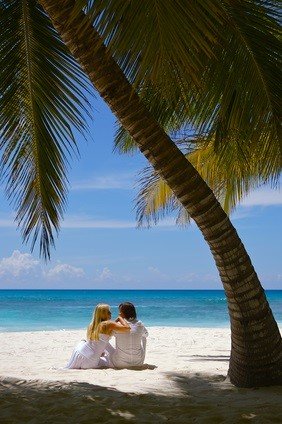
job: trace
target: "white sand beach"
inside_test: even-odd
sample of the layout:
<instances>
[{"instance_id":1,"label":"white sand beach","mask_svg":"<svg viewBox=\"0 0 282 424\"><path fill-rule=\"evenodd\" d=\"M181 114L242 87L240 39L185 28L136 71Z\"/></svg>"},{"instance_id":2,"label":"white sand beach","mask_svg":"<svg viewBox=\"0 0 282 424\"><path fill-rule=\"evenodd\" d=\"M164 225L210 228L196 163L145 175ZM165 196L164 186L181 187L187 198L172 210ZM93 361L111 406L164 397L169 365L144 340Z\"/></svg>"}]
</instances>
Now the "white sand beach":
<instances>
[{"instance_id":1,"label":"white sand beach","mask_svg":"<svg viewBox=\"0 0 282 424\"><path fill-rule=\"evenodd\" d=\"M234 388L226 378L230 348L230 330L218 328L188 328L150 327L147 347L146 364L142 370L115 370L111 369L87 370L67 370L59 369L66 364L76 343L86 336L84 331L49 331L18 333L0 333L0 424L9 423L154 423L160 422L183 423L282 423L282 387L243 389Z\"/></svg>"}]
</instances>

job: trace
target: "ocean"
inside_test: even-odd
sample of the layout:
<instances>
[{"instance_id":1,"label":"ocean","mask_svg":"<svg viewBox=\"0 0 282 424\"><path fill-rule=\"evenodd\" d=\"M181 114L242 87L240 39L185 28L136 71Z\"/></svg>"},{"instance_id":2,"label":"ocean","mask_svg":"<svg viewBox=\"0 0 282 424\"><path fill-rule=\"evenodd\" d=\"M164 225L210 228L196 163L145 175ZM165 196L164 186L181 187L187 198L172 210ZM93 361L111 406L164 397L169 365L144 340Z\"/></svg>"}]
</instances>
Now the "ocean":
<instances>
[{"instance_id":1,"label":"ocean","mask_svg":"<svg viewBox=\"0 0 282 424\"><path fill-rule=\"evenodd\" d=\"M229 321L225 295L223 290L0 290L0 332L15 331L29 331L75 329L86 328L91 319L93 309L97 303L107 303L111 306L113 317L117 314L119 304L124 301L130 301L135 304L139 318L148 326L209 327L229 327ZM282 326L282 290L268 290L266 294L277 322Z\"/></svg>"}]
</instances>

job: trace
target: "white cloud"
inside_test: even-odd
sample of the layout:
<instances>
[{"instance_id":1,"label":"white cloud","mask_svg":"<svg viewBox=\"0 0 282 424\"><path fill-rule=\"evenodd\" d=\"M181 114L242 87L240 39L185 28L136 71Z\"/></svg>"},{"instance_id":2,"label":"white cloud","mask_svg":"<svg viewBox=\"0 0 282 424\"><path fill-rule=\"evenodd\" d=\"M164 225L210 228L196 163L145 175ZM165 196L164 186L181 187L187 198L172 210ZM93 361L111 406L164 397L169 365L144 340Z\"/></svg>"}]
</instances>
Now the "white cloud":
<instances>
[{"instance_id":1,"label":"white cloud","mask_svg":"<svg viewBox=\"0 0 282 424\"><path fill-rule=\"evenodd\" d=\"M115 281L115 277L111 270L107 267L105 267L101 270L103 271L97 271L95 276L94 277L94 281L97 282L104 282Z\"/></svg>"},{"instance_id":2,"label":"white cloud","mask_svg":"<svg viewBox=\"0 0 282 424\"><path fill-rule=\"evenodd\" d=\"M96 229L126 229L130 228L137 229L137 225L136 221L111 219L96 219L86 215L82 214L78 214L76 215L66 215L65 219L62 220L61 227L69 229L89 228ZM168 218L166 219L160 220L158 224L151 227L151 230L155 228L160 230L177 228L175 224L175 220L172 218ZM12 227L16 228L17 224L13 220L12 218L6 218L0 219L0 228L8 228Z\"/></svg>"},{"instance_id":3,"label":"white cloud","mask_svg":"<svg viewBox=\"0 0 282 424\"><path fill-rule=\"evenodd\" d=\"M126 174L120 175L112 175L95 177L91 179L75 183L72 185L71 190L98 190L119 189L128 189L132 188L133 184L133 174Z\"/></svg>"},{"instance_id":4,"label":"white cloud","mask_svg":"<svg viewBox=\"0 0 282 424\"><path fill-rule=\"evenodd\" d=\"M185 282L183 283L187 282L190 283L196 281L197 281L198 277L198 275L197 274L192 272L193 273L188 273L180 276L176 278L176 281L181 282Z\"/></svg>"},{"instance_id":5,"label":"white cloud","mask_svg":"<svg viewBox=\"0 0 282 424\"><path fill-rule=\"evenodd\" d=\"M249 207L250 206L260 206L281 205L282 203L282 192L276 189L276 190L268 188L262 188L253 192L242 201L241 206Z\"/></svg>"},{"instance_id":6,"label":"white cloud","mask_svg":"<svg viewBox=\"0 0 282 424\"><path fill-rule=\"evenodd\" d=\"M154 286L158 286L158 288L164 288L166 287L186 289L193 288L207 288L216 288L219 284L220 281L218 276L216 274L208 273L199 273L193 272L181 274L177 274L165 273L158 268L154 266L150 266L148 269L148 274L146 278L147 281L152 281L152 277L153 279ZM169 286L166 284L169 283Z\"/></svg>"},{"instance_id":7,"label":"white cloud","mask_svg":"<svg viewBox=\"0 0 282 424\"><path fill-rule=\"evenodd\" d=\"M177 277L175 279L176 282L187 283L217 283L220 281L218 276L214 274L210 273L196 273L192 272L190 273L184 274Z\"/></svg>"},{"instance_id":8,"label":"white cloud","mask_svg":"<svg viewBox=\"0 0 282 424\"><path fill-rule=\"evenodd\" d=\"M62 228L88 228L111 229L136 228L136 221L130 221L111 219L96 219L89 216L83 215L67 215L65 219L62 220ZM0 219L0 228L16 228L17 224L13 221L12 217L5 217Z\"/></svg>"},{"instance_id":9,"label":"white cloud","mask_svg":"<svg viewBox=\"0 0 282 424\"><path fill-rule=\"evenodd\" d=\"M96 288L103 289L107 288L108 289L127 289L131 288L132 289L141 288L140 284L143 280L140 282L136 275L128 273L125 274L117 272L113 272L109 267L105 267L101 269L97 269L93 276L92 281Z\"/></svg>"},{"instance_id":10,"label":"white cloud","mask_svg":"<svg viewBox=\"0 0 282 424\"><path fill-rule=\"evenodd\" d=\"M251 207L247 208L248 207L239 207L239 208L234 210L230 216L231 221L240 220L247 218L251 216L254 216L254 212L253 212Z\"/></svg>"},{"instance_id":11,"label":"white cloud","mask_svg":"<svg viewBox=\"0 0 282 424\"><path fill-rule=\"evenodd\" d=\"M136 221L127 221L112 219L96 219L89 216L83 215L74 215L68 216L62 222L62 228L91 228L96 229L125 229L130 228L137 229L137 225ZM159 221L157 225L152 225L151 229L158 229L158 228L162 230L168 228L178 228L175 224L175 220L172 218L168 218ZM148 229L145 227L141 227L141 229Z\"/></svg>"},{"instance_id":12,"label":"white cloud","mask_svg":"<svg viewBox=\"0 0 282 424\"><path fill-rule=\"evenodd\" d=\"M157 267L151 266L149 266L148 269L149 273L151 274L159 280L157 281L165 281L169 280L169 276L166 274L160 271Z\"/></svg>"},{"instance_id":13,"label":"white cloud","mask_svg":"<svg viewBox=\"0 0 282 424\"><path fill-rule=\"evenodd\" d=\"M179 228L180 227L176 225L176 221L175 217L166 217L168 218L160 219L158 222L156 226L153 225L152 227L169 227Z\"/></svg>"},{"instance_id":14,"label":"white cloud","mask_svg":"<svg viewBox=\"0 0 282 424\"><path fill-rule=\"evenodd\" d=\"M281 286L282 278L282 274L278 273L264 272L261 273L259 273L259 278L262 283L267 282L267 283L271 282L276 283L280 283Z\"/></svg>"},{"instance_id":15,"label":"white cloud","mask_svg":"<svg viewBox=\"0 0 282 424\"><path fill-rule=\"evenodd\" d=\"M87 279L83 269L64 263L60 263L48 269L45 265L41 264L39 260L35 259L30 253L22 253L16 249L10 257L0 259L0 275L1 279L0 281L1 287L6 287L21 288L27 284L31 287L40 288L44 287L49 288L50 282L53 281L60 281L66 284L70 283L78 279Z\"/></svg>"},{"instance_id":16,"label":"white cloud","mask_svg":"<svg viewBox=\"0 0 282 424\"><path fill-rule=\"evenodd\" d=\"M62 221L62 228L96 228L111 229L134 228L136 227L136 223L134 221L110 220L100 220L94 219L88 216L82 215L77 215L75 216L70 216L66 218L66 219Z\"/></svg>"},{"instance_id":17,"label":"white cloud","mask_svg":"<svg viewBox=\"0 0 282 424\"><path fill-rule=\"evenodd\" d=\"M16 249L10 257L4 258L0 261L0 275L5 276L9 276L18 277L37 274L41 271L39 261L33 258L31 254L27 253L22 253Z\"/></svg>"},{"instance_id":18,"label":"white cloud","mask_svg":"<svg viewBox=\"0 0 282 424\"><path fill-rule=\"evenodd\" d=\"M85 276L85 272L82 268L78 268L68 264L58 264L46 272L45 271L45 276L49 279L58 280L56 279L69 278L82 278Z\"/></svg>"},{"instance_id":19,"label":"white cloud","mask_svg":"<svg viewBox=\"0 0 282 424\"><path fill-rule=\"evenodd\" d=\"M5 228L15 227L17 226L15 222L11 219L0 219L0 227Z\"/></svg>"}]
</instances>

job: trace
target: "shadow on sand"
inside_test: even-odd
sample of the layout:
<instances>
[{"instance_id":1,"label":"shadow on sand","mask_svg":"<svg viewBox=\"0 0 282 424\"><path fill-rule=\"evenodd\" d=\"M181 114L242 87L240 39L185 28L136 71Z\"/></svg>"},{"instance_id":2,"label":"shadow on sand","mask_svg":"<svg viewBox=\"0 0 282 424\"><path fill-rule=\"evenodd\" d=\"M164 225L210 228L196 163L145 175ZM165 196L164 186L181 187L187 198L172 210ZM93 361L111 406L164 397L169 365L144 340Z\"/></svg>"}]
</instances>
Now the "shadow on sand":
<instances>
[{"instance_id":1,"label":"shadow on sand","mask_svg":"<svg viewBox=\"0 0 282 424\"><path fill-rule=\"evenodd\" d=\"M193 362L197 361L206 361L225 362L229 362L230 356L222 355L190 355L189 357L190 359L188 360Z\"/></svg>"},{"instance_id":2,"label":"shadow on sand","mask_svg":"<svg viewBox=\"0 0 282 424\"><path fill-rule=\"evenodd\" d=\"M112 370L116 370L118 371L122 369L125 369L135 371L152 370L158 368L157 365L149 364L146 363L140 366L135 366L124 368L126 367L120 368L115 368ZM110 368L106 367L101 367L101 369L105 369L107 370Z\"/></svg>"},{"instance_id":3,"label":"shadow on sand","mask_svg":"<svg viewBox=\"0 0 282 424\"><path fill-rule=\"evenodd\" d=\"M163 422L178 423L234 424L251 422L256 423L282 423L282 410L281 403L282 387L259 389L238 389L234 387L222 376L209 376L201 374L196 375L172 373L165 373L165 377L169 380L173 389L171 393L126 393L113 389L92 384L75 382L69 383L61 381L49 382L36 380L28 381L5 377L0 378L0 424L57 424L66 423L70 424L129 423L159 423ZM133 383L130 390L134 390Z\"/></svg>"}]
</instances>

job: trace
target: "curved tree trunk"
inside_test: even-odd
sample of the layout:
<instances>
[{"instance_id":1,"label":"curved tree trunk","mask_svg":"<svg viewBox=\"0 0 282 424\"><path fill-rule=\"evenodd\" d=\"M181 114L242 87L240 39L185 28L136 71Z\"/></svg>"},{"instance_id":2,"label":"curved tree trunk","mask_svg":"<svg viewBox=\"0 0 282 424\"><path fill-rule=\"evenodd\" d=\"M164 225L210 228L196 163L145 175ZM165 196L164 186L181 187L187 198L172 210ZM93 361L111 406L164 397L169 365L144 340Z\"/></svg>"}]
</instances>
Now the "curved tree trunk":
<instances>
[{"instance_id":1,"label":"curved tree trunk","mask_svg":"<svg viewBox=\"0 0 282 424\"><path fill-rule=\"evenodd\" d=\"M240 387L246 387L282 384L282 342L278 327L275 321L261 285L246 251L235 229L208 186L146 109L118 66L104 46L99 35L82 13L69 24L74 0L39 0L51 19L55 27L73 55L88 75L97 90L124 127L137 143L141 151L170 187L197 224L210 248L216 263L226 293L231 323L232 341L229 374L231 382ZM83 35L80 30L83 25Z\"/></svg>"}]
</instances>

